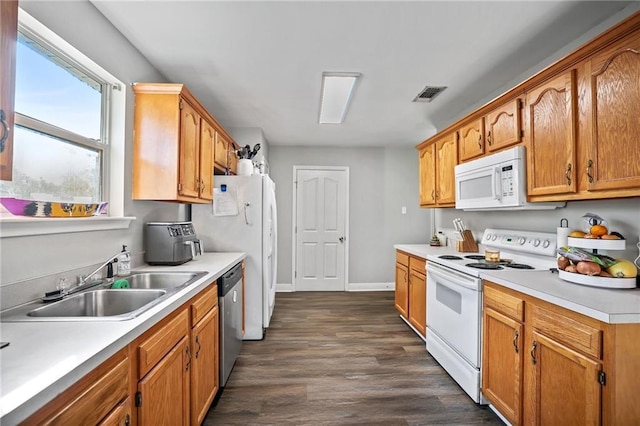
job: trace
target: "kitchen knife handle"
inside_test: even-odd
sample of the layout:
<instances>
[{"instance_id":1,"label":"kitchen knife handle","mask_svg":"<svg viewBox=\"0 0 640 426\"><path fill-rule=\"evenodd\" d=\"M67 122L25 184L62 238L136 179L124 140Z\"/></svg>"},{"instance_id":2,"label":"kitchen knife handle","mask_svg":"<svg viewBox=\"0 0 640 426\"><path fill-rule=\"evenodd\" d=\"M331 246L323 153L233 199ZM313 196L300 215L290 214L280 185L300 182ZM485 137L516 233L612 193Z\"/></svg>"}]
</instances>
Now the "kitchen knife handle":
<instances>
[{"instance_id":1,"label":"kitchen knife handle","mask_svg":"<svg viewBox=\"0 0 640 426\"><path fill-rule=\"evenodd\" d=\"M513 343L514 348L516 355L519 351L518 346L518 342L519 334L518 330L515 330L514 334Z\"/></svg>"}]
</instances>

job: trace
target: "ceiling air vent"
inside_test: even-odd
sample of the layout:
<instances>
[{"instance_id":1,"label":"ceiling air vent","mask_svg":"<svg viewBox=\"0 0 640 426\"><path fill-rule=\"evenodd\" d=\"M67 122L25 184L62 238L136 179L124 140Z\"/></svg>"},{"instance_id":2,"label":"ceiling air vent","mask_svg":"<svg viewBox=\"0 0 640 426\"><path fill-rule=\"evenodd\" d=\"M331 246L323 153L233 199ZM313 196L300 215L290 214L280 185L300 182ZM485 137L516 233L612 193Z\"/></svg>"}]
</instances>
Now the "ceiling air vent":
<instances>
[{"instance_id":1,"label":"ceiling air vent","mask_svg":"<svg viewBox=\"0 0 640 426\"><path fill-rule=\"evenodd\" d=\"M413 102L430 102L438 95L448 87L444 87L426 86L413 100Z\"/></svg>"}]
</instances>

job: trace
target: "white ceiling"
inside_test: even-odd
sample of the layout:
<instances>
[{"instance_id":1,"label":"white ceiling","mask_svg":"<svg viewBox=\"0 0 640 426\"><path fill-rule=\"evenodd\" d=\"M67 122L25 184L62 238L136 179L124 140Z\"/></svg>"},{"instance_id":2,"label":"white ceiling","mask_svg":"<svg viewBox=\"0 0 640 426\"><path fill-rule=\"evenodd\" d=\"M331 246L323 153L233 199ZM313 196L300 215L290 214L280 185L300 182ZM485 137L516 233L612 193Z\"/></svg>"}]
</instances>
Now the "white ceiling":
<instances>
[{"instance_id":1,"label":"white ceiling","mask_svg":"<svg viewBox=\"0 0 640 426\"><path fill-rule=\"evenodd\" d=\"M473 105L484 102L511 81L599 23L627 6L631 2L591 1L447 1L372 1L284 1L111 1L91 0L95 6L169 81L185 83L196 96L225 127L259 127L271 145L360 146L400 146L415 145L461 116ZM362 74L344 123L340 125L321 125L317 123L322 71L358 72ZM431 103L413 103L412 99L427 85L449 87Z\"/></svg>"}]
</instances>

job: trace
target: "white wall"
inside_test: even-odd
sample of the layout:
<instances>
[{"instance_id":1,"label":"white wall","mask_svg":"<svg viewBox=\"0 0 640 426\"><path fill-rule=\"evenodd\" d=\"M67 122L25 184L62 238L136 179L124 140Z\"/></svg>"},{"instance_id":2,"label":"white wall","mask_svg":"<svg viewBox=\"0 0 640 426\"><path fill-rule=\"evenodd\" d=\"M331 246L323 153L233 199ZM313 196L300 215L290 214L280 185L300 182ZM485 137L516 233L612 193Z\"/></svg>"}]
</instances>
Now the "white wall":
<instances>
[{"instance_id":1,"label":"white wall","mask_svg":"<svg viewBox=\"0 0 640 426\"><path fill-rule=\"evenodd\" d=\"M14 295L20 286L27 295L30 290L22 281L51 275L62 274L99 264L118 251L123 243L128 245L134 255L143 252L142 230L144 222L183 219L185 208L176 204L131 200L131 169L133 122L133 94L131 87L127 86L125 189L124 215L137 217L127 230L103 231L24 237L0 238L1 264L2 306L6 306L4 298L8 294ZM116 77L127 84L136 81L167 81L88 1L60 2L43 2L21 1L20 7ZM53 278L49 278L50 289L54 288ZM38 297L40 289L31 291Z\"/></svg>"},{"instance_id":2,"label":"white wall","mask_svg":"<svg viewBox=\"0 0 640 426\"><path fill-rule=\"evenodd\" d=\"M293 166L348 166L350 173L349 198L349 283L371 283L394 282L395 256L393 245L399 243L423 243L429 240L431 226L429 210L418 208L418 156L414 147L394 148L320 148L271 146L269 156L271 171L270 175L276 184L276 194L278 210L278 283L290 285L292 264ZM401 214L401 206L406 206L408 214Z\"/></svg>"}]
</instances>

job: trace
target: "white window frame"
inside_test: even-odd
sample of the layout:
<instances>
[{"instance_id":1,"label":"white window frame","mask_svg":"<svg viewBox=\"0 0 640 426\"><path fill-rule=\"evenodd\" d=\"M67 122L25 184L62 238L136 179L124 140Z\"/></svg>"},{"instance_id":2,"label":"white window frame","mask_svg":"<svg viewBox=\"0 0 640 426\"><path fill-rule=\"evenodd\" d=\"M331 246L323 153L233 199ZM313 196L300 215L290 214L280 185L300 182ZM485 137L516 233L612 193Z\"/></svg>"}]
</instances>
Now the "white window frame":
<instances>
[{"instance_id":1,"label":"white window frame","mask_svg":"<svg viewBox=\"0 0 640 426\"><path fill-rule=\"evenodd\" d=\"M109 127L105 129L108 136L109 149L105 151L102 189L109 202L109 215L80 218L47 218L12 216L0 216L0 238L33 235L39 235L128 228L130 223L135 217L124 216L124 178L125 154L126 85L120 81L23 10L19 9L18 20L20 28L24 28L29 32L46 41L58 51L89 71L112 87L106 105L109 109ZM22 118L18 118L18 125Z\"/></svg>"}]
</instances>

